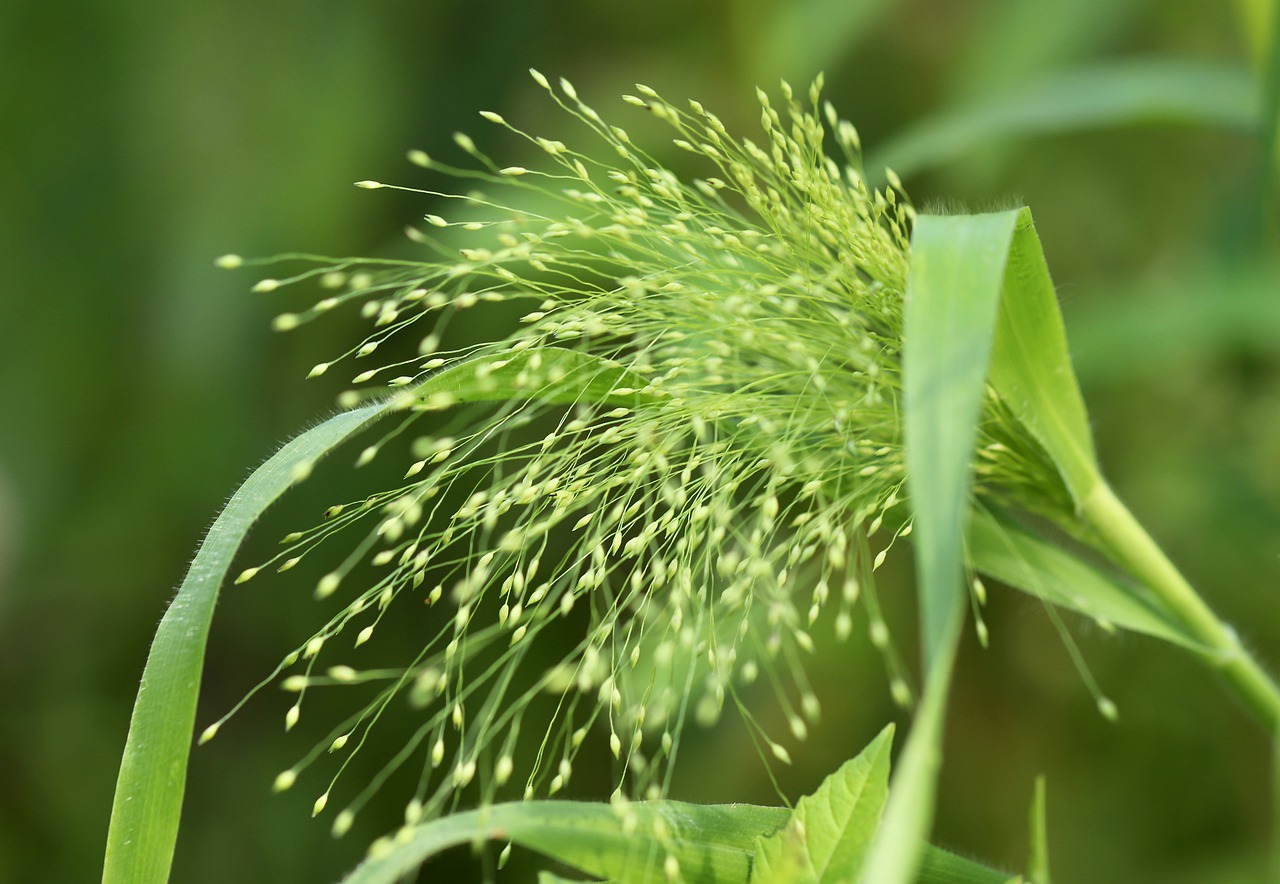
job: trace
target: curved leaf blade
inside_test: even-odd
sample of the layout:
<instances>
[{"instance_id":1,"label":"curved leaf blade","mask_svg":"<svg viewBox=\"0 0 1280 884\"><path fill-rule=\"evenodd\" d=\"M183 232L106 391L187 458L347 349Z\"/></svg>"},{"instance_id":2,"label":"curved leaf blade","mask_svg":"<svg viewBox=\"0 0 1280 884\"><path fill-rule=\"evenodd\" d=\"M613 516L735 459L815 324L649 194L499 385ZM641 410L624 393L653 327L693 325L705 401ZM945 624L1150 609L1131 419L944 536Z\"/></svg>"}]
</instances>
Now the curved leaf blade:
<instances>
[{"instance_id":1,"label":"curved leaf blade","mask_svg":"<svg viewBox=\"0 0 1280 884\"><path fill-rule=\"evenodd\" d=\"M482 839L508 840L560 860L588 874L643 884L666 884L665 866L668 856L674 857L682 880L695 884L744 884L748 879L756 839L783 827L790 813L787 809L741 805L699 805L668 801L622 805L561 801L531 801L495 805L479 810L450 815L418 826L390 842L387 849L376 851L344 879L342 884L393 884L444 849Z\"/></svg>"},{"instance_id":2,"label":"curved leaf blade","mask_svg":"<svg viewBox=\"0 0 1280 884\"><path fill-rule=\"evenodd\" d=\"M167 881L176 840L205 647L217 594L243 538L257 518L296 481L298 472L380 417L388 406L380 402L337 415L285 444L240 486L207 533L176 595L163 616L153 640L133 710L114 799L104 867L103 884Z\"/></svg>"},{"instance_id":3,"label":"curved leaf blade","mask_svg":"<svg viewBox=\"0 0 1280 884\"><path fill-rule=\"evenodd\" d=\"M662 866L668 852L677 858L681 880L694 884L745 884L759 880L753 874L756 842L783 830L792 814L787 808L750 805L698 805L667 801L634 803L623 808L601 803L546 800L508 803L447 816L407 829L377 845L366 860L344 878L342 884L394 884L449 847L485 840L509 841L541 853L591 875L636 884L669 884ZM1003 884L1010 876L932 846L926 846L917 881L921 884ZM660 839L653 832L659 820L667 833Z\"/></svg>"},{"instance_id":4,"label":"curved leaf blade","mask_svg":"<svg viewBox=\"0 0 1280 884\"><path fill-rule=\"evenodd\" d=\"M585 398L612 402L619 387L643 385L615 363L561 348L547 348L536 354L494 354L461 361L441 369L414 388L334 416L286 443L237 489L204 538L183 581L159 625L143 673L118 776L104 862L103 884L164 882L168 877L177 835L206 642L218 593L242 541L262 513L324 456L385 415L445 396L444 402L469 402L530 397L552 403L570 403ZM527 371L535 369L540 380L530 381Z\"/></svg>"}]
</instances>

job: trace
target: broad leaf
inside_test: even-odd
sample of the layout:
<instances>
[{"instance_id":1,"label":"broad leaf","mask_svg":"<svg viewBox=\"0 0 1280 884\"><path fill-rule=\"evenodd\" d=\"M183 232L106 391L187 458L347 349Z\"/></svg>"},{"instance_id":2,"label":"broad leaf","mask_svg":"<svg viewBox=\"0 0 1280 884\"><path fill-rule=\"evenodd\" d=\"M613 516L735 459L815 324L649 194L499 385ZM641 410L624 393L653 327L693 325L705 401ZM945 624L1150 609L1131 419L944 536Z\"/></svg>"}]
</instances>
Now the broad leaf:
<instances>
[{"instance_id":1,"label":"broad leaf","mask_svg":"<svg viewBox=\"0 0 1280 884\"><path fill-rule=\"evenodd\" d=\"M854 881L878 826L887 796L893 726L889 725L860 753L827 778L814 794L801 799L786 826L760 842L757 848L752 884L835 884Z\"/></svg>"}]
</instances>

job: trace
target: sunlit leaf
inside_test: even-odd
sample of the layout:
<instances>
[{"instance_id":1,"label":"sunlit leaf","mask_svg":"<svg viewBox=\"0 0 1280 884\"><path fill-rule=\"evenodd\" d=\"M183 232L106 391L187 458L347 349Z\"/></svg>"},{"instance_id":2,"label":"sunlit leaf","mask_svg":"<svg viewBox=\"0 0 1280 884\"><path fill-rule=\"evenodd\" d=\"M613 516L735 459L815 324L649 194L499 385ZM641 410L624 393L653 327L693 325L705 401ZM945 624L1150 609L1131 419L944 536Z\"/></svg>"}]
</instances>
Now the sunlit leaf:
<instances>
[{"instance_id":1,"label":"sunlit leaf","mask_svg":"<svg viewBox=\"0 0 1280 884\"><path fill-rule=\"evenodd\" d=\"M542 853L592 875L642 884L665 884L673 867L689 884L746 884L756 839L783 827L790 814L786 808L684 804L680 802L644 802L621 805L559 801L532 801L497 805L481 810L455 814L421 825L376 847L369 858L344 879L344 884L392 884L447 847L487 839L503 839Z\"/></svg>"},{"instance_id":2,"label":"sunlit leaf","mask_svg":"<svg viewBox=\"0 0 1280 884\"><path fill-rule=\"evenodd\" d=\"M912 878L931 824L949 680L963 617L962 542L971 478L970 457L975 445L1005 271L1018 211L968 216L920 216L913 231L904 332L905 438L909 496L914 510L914 536L923 636L925 685L922 701L895 774L885 818L860 880L869 884L904 884Z\"/></svg>"},{"instance_id":3,"label":"sunlit leaf","mask_svg":"<svg viewBox=\"0 0 1280 884\"><path fill-rule=\"evenodd\" d=\"M889 725L864 750L827 778L814 794L801 799L786 826L760 842L757 848L752 884L832 884L854 880L878 826L887 796L893 728Z\"/></svg>"}]
</instances>

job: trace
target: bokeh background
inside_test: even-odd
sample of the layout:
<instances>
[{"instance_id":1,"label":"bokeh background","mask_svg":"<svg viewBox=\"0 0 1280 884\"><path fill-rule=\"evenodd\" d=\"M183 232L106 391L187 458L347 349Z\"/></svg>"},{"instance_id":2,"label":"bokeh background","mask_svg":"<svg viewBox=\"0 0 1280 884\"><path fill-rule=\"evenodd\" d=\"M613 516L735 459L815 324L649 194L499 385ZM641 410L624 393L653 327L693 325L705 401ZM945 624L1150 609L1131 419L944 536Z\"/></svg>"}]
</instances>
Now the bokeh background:
<instances>
[{"instance_id":1,"label":"bokeh background","mask_svg":"<svg viewBox=\"0 0 1280 884\"><path fill-rule=\"evenodd\" d=\"M268 331L279 301L247 292L253 277L213 269L221 252L371 254L399 247L402 227L434 208L427 198L353 189L356 179L412 180L406 148L453 156L451 133L464 128L512 164L528 158L476 117L493 109L551 137L569 127L526 75L529 66L569 78L596 108L634 114L615 99L639 80L673 98L696 97L744 135L757 126L753 87L827 73L827 96L858 126L870 157L891 156L895 139L936 115L990 103L1050 76L1121 60L1157 58L1247 71L1264 31L1250 13L1268 6L1171 0L975 0L656 0L640 5L579 0L163 3L135 0L60 5L19 0L0 7L0 767L0 881L82 882L98 877L115 775L149 639L196 543L227 494L277 443L332 407L337 381L302 381L309 366L345 347L355 320L335 319L288 337ZM1109 125L983 140L903 177L917 204L980 208L1024 201L1033 208L1059 291L1105 466L1123 496L1190 577L1276 671L1280 651L1280 275L1257 231L1263 156L1255 127L1135 116ZM1066 620L1099 683L1120 709L1119 724L1104 722L1042 607L1025 596L995 589L988 615L992 648L964 647L950 721L935 840L988 862L1021 869L1033 777L1048 775L1051 858L1057 882L1224 882L1264 880L1272 816L1268 740L1197 662L1175 649ZM374 809L340 842L306 812L320 786L273 798L268 785L307 745L282 734L283 697L270 690L193 760L175 882L336 880L399 812ZM214 621L200 722L223 712L314 622L307 583L229 589ZM882 665L861 638L839 647L825 635L812 674L826 714L779 782L795 799L899 714L888 699ZM675 798L778 803L741 730L730 723L689 740ZM908 561L887 566L882 594L905 645L913 633ZM479 880L485 867L461 851L421 880ZM314 518L307 504L283 504L279 524Z\"/></svg>"}]
</instances>

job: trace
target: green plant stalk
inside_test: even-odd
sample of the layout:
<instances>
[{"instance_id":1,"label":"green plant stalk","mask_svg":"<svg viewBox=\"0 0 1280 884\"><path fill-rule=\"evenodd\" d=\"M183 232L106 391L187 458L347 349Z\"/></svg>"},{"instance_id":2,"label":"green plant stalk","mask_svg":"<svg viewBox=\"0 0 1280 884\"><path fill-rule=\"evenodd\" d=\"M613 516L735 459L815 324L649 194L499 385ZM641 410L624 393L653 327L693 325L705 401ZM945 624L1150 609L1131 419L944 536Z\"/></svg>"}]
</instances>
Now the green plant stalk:
<instances>
[{"instance_id":1,"label":"green plant stalk","mask_svg":"<svg viewBox=\"0 0 1280 884\"><path fill-rule=\"evenodd\" d=\"M1179 621L1203 643L1202 655L1210 666L1223 676L1272 734L1280 737L1280 688L1243 646L1237 634L1216 615L1195 591L1105 482L1099 482L1082 502L1082 516L1099 534L1116 560L1147 586Z\"/></svg>"}]
</instances>

